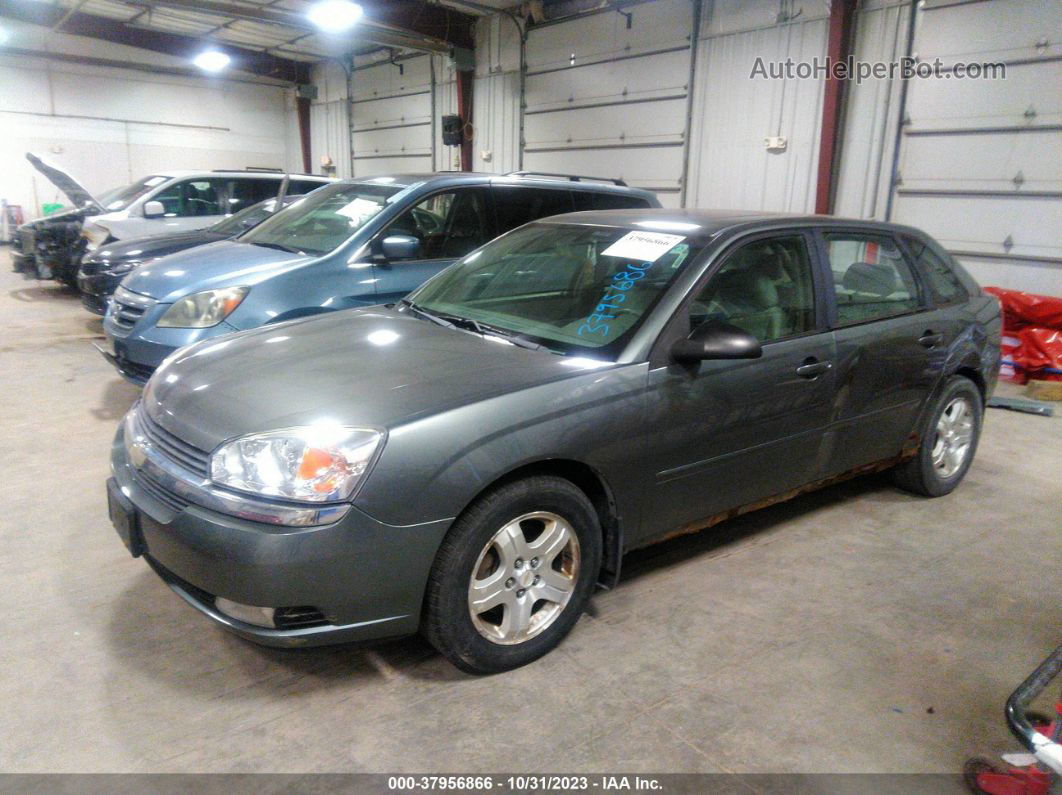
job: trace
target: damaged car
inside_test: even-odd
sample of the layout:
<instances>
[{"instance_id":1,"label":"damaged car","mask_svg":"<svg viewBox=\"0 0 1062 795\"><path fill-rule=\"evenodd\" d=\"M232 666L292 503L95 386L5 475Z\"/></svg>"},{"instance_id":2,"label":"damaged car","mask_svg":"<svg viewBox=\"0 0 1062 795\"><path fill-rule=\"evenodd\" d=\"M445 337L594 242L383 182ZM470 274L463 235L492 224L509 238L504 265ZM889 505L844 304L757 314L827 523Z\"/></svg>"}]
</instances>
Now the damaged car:
<instances>
[{"instance_id":1,"label":"damaged car","mask_svg":"<svg viewBox=\"0 0 1062 795\"><path fill-rule=\"evenodd\" d=\"M65 195L73 205L70 209L23 224L18 229L12 244L13 269L36 279L54 279L75 287L81 258L109 242L153 234L195 230L212 225L235 213L263 200L284 193L303 194L334 180L323 176L295 175L263 170L177 171L159 172L95 197L68 173L31 153L26 153L27 160Z\"/></svg>"}]
</instances>

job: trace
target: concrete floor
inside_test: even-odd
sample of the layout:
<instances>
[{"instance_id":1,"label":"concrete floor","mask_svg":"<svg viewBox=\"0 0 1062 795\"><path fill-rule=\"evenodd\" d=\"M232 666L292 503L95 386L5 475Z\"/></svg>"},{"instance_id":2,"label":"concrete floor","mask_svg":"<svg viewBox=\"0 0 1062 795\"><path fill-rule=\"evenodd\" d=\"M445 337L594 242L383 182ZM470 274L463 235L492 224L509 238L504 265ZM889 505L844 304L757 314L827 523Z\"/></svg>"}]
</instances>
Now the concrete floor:
<instances>
[{"instance_id":1,"label":"concrete floor","mask_svg":"<svg viewBox=\"0 0 1062 795\"><path fill-rule=\"evenodd\" d=\"M1015 749L1001 718L1007 694L1062 640L1062 604L1047 584L1062 570L1062 421L991 409L977 461L957 494L929 501L895 491L882 477L857 480L628 557L621 587L594 597L592 608L558 650L529 667L497 677L473 678L458 673L417 637L368 649L270 650L250 645L215 628L170 592L142 562L130 559L108 523L104 494L108 449L116 423L137 396L89 346L101 329L70 290L11 274L6 252L0 255L0 368L3 400L0 588L7 604L0 653L0 772L201 771L351 772L804 771L956 772L974 752Z\"/></svg>"}]
</instances>

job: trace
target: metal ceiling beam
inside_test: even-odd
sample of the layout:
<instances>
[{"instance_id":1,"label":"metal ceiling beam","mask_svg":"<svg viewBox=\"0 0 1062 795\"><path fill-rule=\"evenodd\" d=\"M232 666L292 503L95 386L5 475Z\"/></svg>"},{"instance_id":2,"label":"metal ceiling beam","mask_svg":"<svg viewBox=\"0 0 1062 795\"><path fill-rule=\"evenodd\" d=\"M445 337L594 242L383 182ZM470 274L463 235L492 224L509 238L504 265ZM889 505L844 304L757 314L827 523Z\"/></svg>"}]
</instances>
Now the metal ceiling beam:
<instances>
[{"instance_id":1,"label":"metal ceiling beam","mask_svg":"<svg viewBox=\"0 0 1062 795\"><path fill-rule=\"evenodd\" d=\"M79 12L68 13L67 9L30 0L0 0L0 16L50 28L66 17L63 26L63 33L84 36L123 45L189 59L202 49L203 41L196 37L158 31L124 24L120 21ZM283 58L263 52L227 44L217 43L216 48L231 56L234 68L253 74L298 83L310 82L310 64Z\"/></svg>"},{"instance_id":2,"label":"metal ceiling beam","mask_svg":"<svg viewBox=\"0 0 1062 795\"><path fill-rule=\"evenodd\" d=\"M383 46L398 47L426 52L448 54L455 46L471 47L471 17L455 11L419 3L419 9L411 9L408 3L393 3L379 9L367 8L366 14L346 36L352 39L372 42ZM131 5L177 9L319 33L319 29L303 14L278 8L258 7L206 0L123 0ZM380 19L387 14L412 23L404 26Z\"/></svg>"}]
</instances>

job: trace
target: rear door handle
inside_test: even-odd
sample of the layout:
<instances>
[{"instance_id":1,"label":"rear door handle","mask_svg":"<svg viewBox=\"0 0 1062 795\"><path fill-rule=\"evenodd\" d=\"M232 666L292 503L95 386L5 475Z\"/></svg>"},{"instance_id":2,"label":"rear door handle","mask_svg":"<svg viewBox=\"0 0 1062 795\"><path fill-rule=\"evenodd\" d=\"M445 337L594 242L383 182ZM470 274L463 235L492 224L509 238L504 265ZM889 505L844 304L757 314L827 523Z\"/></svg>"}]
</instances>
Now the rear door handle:
<instances>
[{"instance_id":1,"label":"rear door handle","mask_svg":"<svg viewBox=\"0 0 1062 795\"><path fill-rule=\"evenodd\" d=\"M826 372L833 366L830 361L819 361L810 356L804 363L796 369L796 373L800 376L809 379L813 379Z\"/></svg>"},{"instance_id":2,"label":"rear door handle","mask_svg":"<svg viewBox=\"0 0 1062 795\"><path fill-rule=\"evenodd\" d=\"M935 333L928 329L918 340L918 341L923 347L932 348L942 343L944 338L943 334Z\"/></svg>"}]
</instances>

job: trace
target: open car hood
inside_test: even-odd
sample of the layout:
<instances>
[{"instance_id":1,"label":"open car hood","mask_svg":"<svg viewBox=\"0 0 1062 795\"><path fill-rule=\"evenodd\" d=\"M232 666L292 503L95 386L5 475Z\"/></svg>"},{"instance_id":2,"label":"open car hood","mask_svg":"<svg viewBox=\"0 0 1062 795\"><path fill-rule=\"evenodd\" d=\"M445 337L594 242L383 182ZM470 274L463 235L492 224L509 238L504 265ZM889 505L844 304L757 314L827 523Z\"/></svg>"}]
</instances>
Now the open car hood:
<instances>
[{"instance_id":1,"label":"open car hood","mask_svg":"<svg viewBox=\"0 0 1062 795\"><path fill-rule=\"evenodd\" d=\"M63 170L44 161L32 153L27 152L26 157L29 162L67 196L78 210L90 209L103 209L94 197L77 181Z\"/></svg>"}]
</instances>

